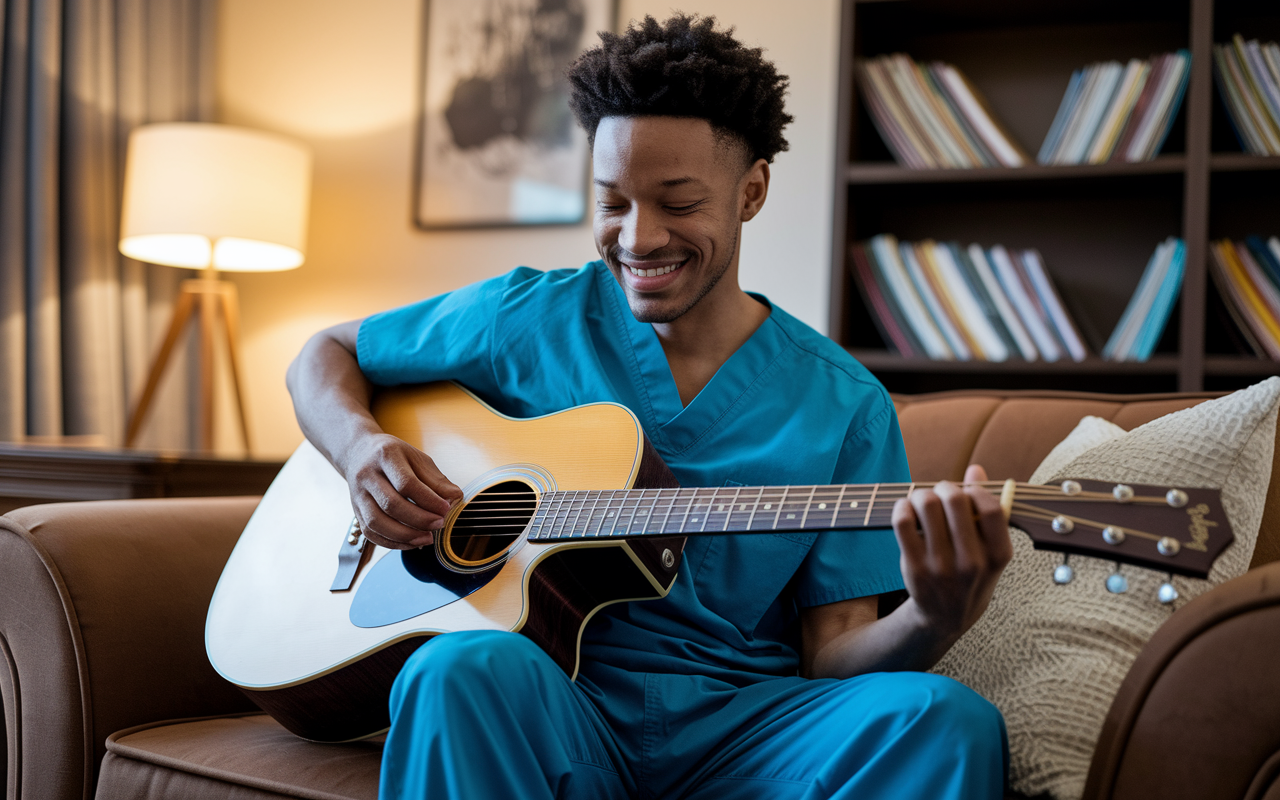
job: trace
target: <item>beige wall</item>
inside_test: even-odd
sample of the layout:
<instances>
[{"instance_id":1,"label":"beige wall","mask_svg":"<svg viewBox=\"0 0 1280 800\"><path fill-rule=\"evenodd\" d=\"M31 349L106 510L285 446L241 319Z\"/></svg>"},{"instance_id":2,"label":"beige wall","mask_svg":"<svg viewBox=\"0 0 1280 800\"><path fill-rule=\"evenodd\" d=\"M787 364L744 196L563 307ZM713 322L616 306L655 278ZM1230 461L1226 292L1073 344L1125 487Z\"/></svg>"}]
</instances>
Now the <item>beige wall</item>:
<instances>
[{"instance_id":1,"label":"beige wall","mask_svg":"<svg viewBox=\"0 0 1280 800\"><path fill-rule=\"evenodd\" d=\"M588 225L475 232L422 232L410 224L410 193L421 0L221 0L217 77L220 121L294 135L312 145L316 157L307 264L291 273L235 276L243 304L242 344L252 431L258 456L284 456L302 440L282 381L286 367L308 336L322 327L435 294L524 265L546 269L579 265L596 257ZM808 0L784 5L772 0L695 0L681 10L716 15L745 41L762 46L792 82L787 108L797 119L787 132L792 149L776 158L770 198L762 214L744 228L742 274L743 287L761 292L820 330L825 330L834 130L837 0ZM664 18L672 6L647 0L621 0L620 16L625 20L649 13ZM219 418L219 448L236 449L230 415Z\"/></svg>"}]
</instances>

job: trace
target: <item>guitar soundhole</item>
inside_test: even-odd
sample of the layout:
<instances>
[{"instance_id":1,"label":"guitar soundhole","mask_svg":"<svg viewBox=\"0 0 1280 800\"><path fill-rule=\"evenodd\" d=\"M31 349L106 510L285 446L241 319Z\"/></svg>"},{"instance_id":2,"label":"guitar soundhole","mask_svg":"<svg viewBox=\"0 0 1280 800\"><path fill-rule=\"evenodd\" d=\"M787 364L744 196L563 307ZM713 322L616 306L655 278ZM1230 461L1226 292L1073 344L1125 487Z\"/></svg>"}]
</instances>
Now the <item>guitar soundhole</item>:
<instances>
[{"instance_id":1,"label":"guitar soundhole","mask_svg":"<svg viewBox=\"0 0 1280 800\"><path fill-rule=\"evenodd\" d=\"M537 497L532 487L524 482L511 480L494 484L475 495L462 510L451 526L447 541L447 552L456 563L466 566L478 566L497 559L516 542L535 513Z\"/></svg>"}]
</instances>

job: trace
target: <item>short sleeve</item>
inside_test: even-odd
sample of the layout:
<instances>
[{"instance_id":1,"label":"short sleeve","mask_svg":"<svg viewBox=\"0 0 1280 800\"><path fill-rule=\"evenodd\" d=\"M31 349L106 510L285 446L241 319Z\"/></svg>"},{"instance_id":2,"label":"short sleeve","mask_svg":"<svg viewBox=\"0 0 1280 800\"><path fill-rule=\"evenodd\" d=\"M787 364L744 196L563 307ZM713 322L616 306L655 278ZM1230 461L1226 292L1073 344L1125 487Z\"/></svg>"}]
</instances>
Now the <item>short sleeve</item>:
<instances>
[{"instance_id":1,"label":"short sleeve","mask_svg":"<svg viewBox=\"0 0 1280 800\"><path fill-rule=\"evenodd\" d=\"M499 394L491 352L502 309L503 298L512 287L542 274L536 270L522 267L504 275L406 306L370 316L362 322L357 337L357 358L361 370L372 383L383 387L443 380L454 380L481 394Z\"/></svg>"},{"instance_id":2,"label":"short sleeve","mask_svg":"<svg viewBox=\"0 0 1280 800\"><path fill-rule=\"evenodd\" d=\"M900 568L900 552L892 529L870 529L858 531L833 530L820 534L797 573L796 600L802 608L904 589ZM910 475L905 450L893 405L881 390L881 410L862 426L847 435L837 461L832 483L910 482Z\"/></svg>"}]
</instances>

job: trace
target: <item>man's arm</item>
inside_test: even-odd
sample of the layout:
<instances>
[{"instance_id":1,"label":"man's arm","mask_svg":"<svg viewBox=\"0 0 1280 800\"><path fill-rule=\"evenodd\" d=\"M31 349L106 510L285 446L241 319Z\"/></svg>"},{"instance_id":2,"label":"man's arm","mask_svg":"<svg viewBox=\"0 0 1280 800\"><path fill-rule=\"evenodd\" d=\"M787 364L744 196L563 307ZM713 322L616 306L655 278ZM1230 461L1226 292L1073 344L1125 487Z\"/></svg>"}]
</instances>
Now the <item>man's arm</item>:
<instances>
[{"instance_id":1,"label":"man's arm","mask_svg":"<svg viewBox=\"0 0 1280 800\"><path fill-rule=\"evenodd\" d=\"M902 554L901 569L910 597L891 614L876 620L876 598L862 598L813 607L802 611L802 672L809 678L845 678L874 671L925 670L933 666L985 610L999 576L1013 555L1006 520L998 500L983 488L943 482L932 490L920 490L894 505L893 524ZM987 480L981 467L971 466L965 475L966 482L974 483Z\"/></svg>"},{"instance_id":2,"label":"man's arm","mask_svg":"<svg viewBox=\"0 0 1280 800\"><path fill-rule=\"evenodd\" d=\"M286 380L303 433L346 479L351 492L353 506L363 531L375 544L400 550L432 543L432 531L440 528L451 504L462 498L462 492L441 473L429 456L382 430L370 412L372 387L360 369L356 356L360 319L328 328L312 337L288 369Z\"/></svg>"}]
</instances>

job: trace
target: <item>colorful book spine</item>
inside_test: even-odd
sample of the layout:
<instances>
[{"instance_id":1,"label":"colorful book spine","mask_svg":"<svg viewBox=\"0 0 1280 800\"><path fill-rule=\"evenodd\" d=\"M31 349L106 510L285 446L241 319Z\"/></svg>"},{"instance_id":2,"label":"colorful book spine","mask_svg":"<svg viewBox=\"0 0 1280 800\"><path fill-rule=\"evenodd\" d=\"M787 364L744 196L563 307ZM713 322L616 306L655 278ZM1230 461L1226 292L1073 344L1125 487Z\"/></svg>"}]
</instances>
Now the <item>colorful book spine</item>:
<instances>
[{"instance_id":1,"label":"colorful book spine","mask_svg":"<svg viewBox=\"0 0 1280 800\"><path fill-rule=\"evenodd\" d=\"M972 84L952 65L936 62L928 65L916 63L904 54L893 54L859 61L854 67L858 88L874 124L897 162L910 168L965 168L1003 166L1023 166L1029 159L1005 128L997 123L989 108Z\"/></svg>"},{"instance_id":2,"label":"colorful book spine","mask_svg":"<svg viewBox=\"0 0 1280 800\"><path fill-rule=\"evenodd\" d=\"M1059 336L1063 341L1072 359L1077 362L1083 361L1088 354L1082 338L1066 310L1061 297L1044 266L1043 261L1038 251L1031 249L1022 251L1021 255L1023 263L1039 298Z\"/></svg>"},{"instance_id":3,"label":"colorful book spine","mask_svg":"<svg viewBox=\"0 0 1280 800\"><path fill-rule=\"evenodd\" d=\"M1130 59L1125 65L1115 61L1093 64L1074 72L1036 159L1043 164L1098 164L1115 160L1139 161L1152 159L1163 144L1185 92L1189 52L1181 50L1174 53L1153 56L1148 60Z\"/></svg>"},{"instance_id":4,"label":"colorful book spine","mask_svg":"<svg viewBox=\"0 0 1280 800\"><path fill-rule=\"evenodd\" d=\"M1255 40L1246 41L1238 32L1229 43L1215 44L1213 49L1215 85L1237 138L1245 152L1256 155L1280 155L1280 47L1273 42L1264 45Z\"/></svg>"},{"instance_id":5,"label":"colorful book spine","mask_svg":"<svg viewBox=\"0 0 1280 800\"><path fill-rule=\"evenodd\" d=\"M868 252L872 254L872 265L879 270L884 281L903 310L904 317L923 347L925 355L932 359L950 359L956 356L933 320L900 259L897 240L888 234L875 237L869 243Z\"/></svg>"},{"instance_id":6,"label":"colorful book spine","mask_svg":"<svg viewBox=\"0 0 1280 800\"><path fill-rule=\"evenodd\" d=\"M871 313L872 320L887 345L898 355L909 358L924 354L924 350L909 332L909 328L892 292L888 291L885 283L875 275L864 247L860 245L852 245L850 255L850 269L857 287Z\"/></svg>"},{"instance_id":7,"label":"colorful book spine","mask_svg":"<svg viewBox=\"0 0 1280 800\"><path fill-rule=\"evenodd\" d=\"M1035 343L1042 359L1054 363L1062 357L1063 349L1053 333L1033 291L1028 291L1030 287L1010 253L1003 246L997 245L989 250L991 262L996 268L998 278L1007 295L1011 300L1021 320Z\"/></svg>"}]
</instances>

